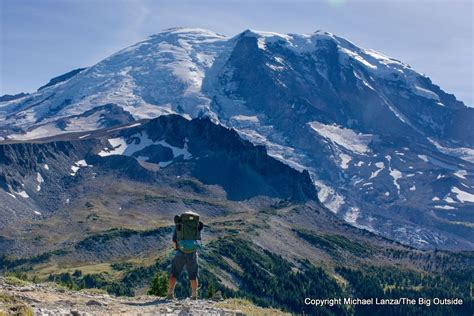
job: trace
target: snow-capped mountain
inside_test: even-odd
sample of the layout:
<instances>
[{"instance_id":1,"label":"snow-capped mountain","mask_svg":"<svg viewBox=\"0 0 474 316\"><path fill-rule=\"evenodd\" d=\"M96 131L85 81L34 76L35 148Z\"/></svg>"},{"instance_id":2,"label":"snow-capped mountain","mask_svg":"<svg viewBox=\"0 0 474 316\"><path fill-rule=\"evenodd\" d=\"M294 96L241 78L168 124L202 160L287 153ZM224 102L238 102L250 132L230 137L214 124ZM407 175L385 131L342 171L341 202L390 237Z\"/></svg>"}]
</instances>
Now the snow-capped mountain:
<instances>
[{"instance_id":1,"label":"snow-capped mountain","mask_svg":"<svg viewBox=\"0 0 474 316\"><path fill-rule=\"evenodd\" d=\"M247 30L230 38L206 30L175 28L160 33L114 54L95 65L57 80L35 93L0 104L1 137L8 142L27 140L73 132L94 130L167 114L179 114L187 118L207 116L215 123L233 128L244 138L267 147L269 154L298 170L308 169L318 191L318 197L329 209L354 225L412 245L424 247L473 248L474 172L474 111L404 63L369 49L363 49L344 39L321 30L309 35L283 34Z\"/></svg>"}]
</instances>

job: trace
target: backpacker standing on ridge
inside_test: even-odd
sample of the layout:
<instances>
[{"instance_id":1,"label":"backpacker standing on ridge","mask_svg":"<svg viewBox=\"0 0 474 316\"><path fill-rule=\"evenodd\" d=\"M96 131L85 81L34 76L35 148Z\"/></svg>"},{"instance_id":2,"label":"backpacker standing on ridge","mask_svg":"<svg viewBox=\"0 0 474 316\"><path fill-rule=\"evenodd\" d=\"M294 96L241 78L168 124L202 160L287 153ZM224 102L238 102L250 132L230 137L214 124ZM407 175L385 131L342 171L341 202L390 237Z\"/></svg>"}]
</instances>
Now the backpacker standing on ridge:
<instances>
[{"instance_id":1,"label":"backpacker standing on ridge","mask_svg":"<svg viewBox=\"0 0 474 316\"><path fill-rule=\"evenodd\" d=\"M199 246L199 240L201 240L201 231L203 227L203 223L199 221L199 214L190 211L182 214L181 216L177 215L174 217L175 227L172 240L175 251L175 255L172 261L167 299L174 299L174 288L185 264L189 276L192 292L191 299L197 299L197 293L198 281L197 277L198 271L197 254L197 250Z\"/></svg>"}]
</instances>

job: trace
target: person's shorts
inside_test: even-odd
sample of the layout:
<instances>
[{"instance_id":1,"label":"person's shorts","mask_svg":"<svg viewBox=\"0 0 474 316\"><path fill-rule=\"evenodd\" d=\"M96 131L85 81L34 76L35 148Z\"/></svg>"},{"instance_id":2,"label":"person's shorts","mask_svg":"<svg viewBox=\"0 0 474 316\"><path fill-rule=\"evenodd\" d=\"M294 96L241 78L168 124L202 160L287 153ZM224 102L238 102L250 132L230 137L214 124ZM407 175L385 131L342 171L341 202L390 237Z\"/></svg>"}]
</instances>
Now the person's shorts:
<instances>
[{"instance_id":1,"label":"person's shorts","mask_svg":"<svg viewBox=\"0 0 474 316\"><path fill-rule=\"evenodd\" d=\"M186 265L186 267L190 280L196 280L198 272L197 253L191 253L187 254L177 250L175 256L172 261L171 268L171 275L178 279L181 273L184 266Z\"/></svg>"}]
</instances>

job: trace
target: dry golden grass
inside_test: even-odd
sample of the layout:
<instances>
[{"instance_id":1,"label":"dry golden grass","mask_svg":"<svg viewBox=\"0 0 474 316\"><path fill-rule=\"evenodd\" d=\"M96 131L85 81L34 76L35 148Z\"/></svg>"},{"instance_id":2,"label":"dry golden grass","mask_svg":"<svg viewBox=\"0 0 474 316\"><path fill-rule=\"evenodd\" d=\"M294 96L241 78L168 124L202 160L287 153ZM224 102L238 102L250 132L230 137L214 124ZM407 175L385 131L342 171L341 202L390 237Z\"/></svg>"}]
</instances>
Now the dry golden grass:
<instances>
[{"instance_id":1,"label":"dry golden grass","mask_svg":"<svg viewBox=\"0 0 474 316\"><path fill-rule=\"evenodd\" d=\"M28 305L14 297L6 293L0 292L0 316L7 315L29 316L33 316L33 311Z\"/></svg>"},{"instance_id":2,"label":"dry golden grass","mask_svg":"<svg viewBox=\"0 0 474 316\"><path fill-rule=\"evenodd\" d=\"M245 314L251 316L276 316L291 315L290 313L286 313L280 310L272 308L264 308L256 306L248 300L242 299L226 299L225 301L219 302L214 305L215 307L222 308L234 311L240 311Z\"/></svg>"}]
</instances>

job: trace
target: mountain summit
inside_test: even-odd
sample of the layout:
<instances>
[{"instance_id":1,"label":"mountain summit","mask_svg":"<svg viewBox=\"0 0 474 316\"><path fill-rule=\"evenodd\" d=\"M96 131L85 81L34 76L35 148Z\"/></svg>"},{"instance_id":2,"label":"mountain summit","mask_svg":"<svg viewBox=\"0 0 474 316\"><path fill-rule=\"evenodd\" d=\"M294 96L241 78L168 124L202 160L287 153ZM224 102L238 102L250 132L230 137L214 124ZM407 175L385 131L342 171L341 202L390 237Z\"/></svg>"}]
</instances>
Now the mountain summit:
<instances>
[{"instance_id":1,"label":"mountain summit","mask_svg":"<svg viewBox=\"0 0 474 316\"><path fill-rule=\"evenodd\" d=\"M178 114L188 119L207 117L214 123L233 129L243 138L267 148L268 154L299 171L308 170L320 201L330 210L353 225L417 247L473 249L474 172L474 111L404 63L369 49L363 49L347 40L327 32L319 31L307 35L285 34L247 30L233 37L228 37L202 29L173 28L151 36L145 40L122 50L88 68L57 77L39 91L17 99L0 103L0 137L7 143L26 141L76 132L86 132L170 114Z\"/></svg>"}]
</instances>

